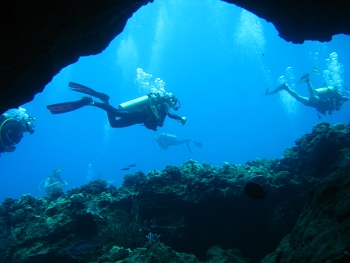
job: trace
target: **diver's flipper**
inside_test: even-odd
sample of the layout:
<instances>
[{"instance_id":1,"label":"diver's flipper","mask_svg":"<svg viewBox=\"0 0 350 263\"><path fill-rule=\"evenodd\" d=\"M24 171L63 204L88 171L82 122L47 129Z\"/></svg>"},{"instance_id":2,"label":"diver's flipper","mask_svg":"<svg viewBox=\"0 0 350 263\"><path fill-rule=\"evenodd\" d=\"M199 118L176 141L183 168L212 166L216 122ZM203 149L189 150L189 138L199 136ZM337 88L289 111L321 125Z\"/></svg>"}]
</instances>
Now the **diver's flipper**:
<instances>
[{"instance_id":1,"label":"diver's flipper","mask_svg":"<svg viewBox=\"0 0 350 263\"><path fill-rule=\"evenodd\" d=\"M201 147L204 145L200 142L193 141L194 145L197 147L201 148Z\"/></svg>"},{"instance_id":2,"label":"diver's flipper","mask_svg":"<svg viewBox=\"0 0 350 263\"><path fill-rule=\"evenodd\" d=\"M47 108L48 109L49 109L52 114L59 114L68 112L73 111L85 106L89 105L92 101L91 97L83 97L83 98L77 101L67 102L60 103L48 105Z\"/></svg>"},{"instance_id":3,"label":"diver's flipper","mask_svg":"<svg viewBox=\"0 0 350 263\"><path fill-rule=\"evenodd\" d=\"M295 84L297 85L302 84L302 83L310 81L309 80L309 75L310 74L306 73L302 75L300 80Z\"/></svg>"},{"instance_id":4,"label":"diver's flipper","mask_svg":"<svg viewBox=\"0 0 350 263\"><path fill-rule=\"evenodd\" d=\"M108 102L109 98L110 97L106 94L98 92L88 87L77 83L71 82L69 82L68 86L69 86L71 90L87 94L98 98L104 102Z\"/></svg>"},{"instance_id":5,"label":"diver's flipper","mask_svg":"<svg viewBox=\"0 0 350 263\"><path fill-rule=\"evenodd\" d=\"M282 90L286 90L288 88L286 84L284 83L280 85L274 90L269 92L269 89L267 89L265 94L260 94L263 95L272 95L277 93Z\"/></svg>"}]
</instances>

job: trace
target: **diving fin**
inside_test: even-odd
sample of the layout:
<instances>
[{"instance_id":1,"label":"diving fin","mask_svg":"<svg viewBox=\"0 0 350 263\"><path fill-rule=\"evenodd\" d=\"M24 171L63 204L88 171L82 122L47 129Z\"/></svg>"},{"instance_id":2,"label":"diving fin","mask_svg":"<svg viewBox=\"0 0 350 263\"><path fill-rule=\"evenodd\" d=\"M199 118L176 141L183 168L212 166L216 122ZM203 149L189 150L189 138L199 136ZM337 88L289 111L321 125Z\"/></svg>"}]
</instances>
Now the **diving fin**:
<instances>
[{"instance_id":1,"label":"diving fin","mask_svg":"<svg viewBox=\"0 0 350 263\"><path fill-rule=\"evenodd\" d=\"M109 97L107 94L98 92L88 87L77 83L71 82L69 82L68 86L69 86L71 90L87 94L91 96L97 97L98 98L104 102L108 103Z\"/></svg>"},{"instance_id":2,"label":"diving fin","mask_svg":"<svg viewBox=\"0 0 350 263\"><path fill-rule=\"evenodd\" d=\"M47 108L53 114L59 114L68 112L73 111L88 105L92 102L93 102L91 98L92 97L83 97L83 98L77 101L67 102L60 103L48 105Z\"/></svg>"},{"instance_id":3,"label":"diving fin","mask_svg":"<svg viewBox=\"0 0 350 263\"><path fill-rule=\"evenodd\" d=\"M297 85L301 84L305 82L308 82L309 80L309 75L310 74L306 73L302 75L300 79L296 84Z\"/></svg>"},{"instance_id":4,"label":"diving fin","mask_svg":"<svg viewBox=\"0 0 350 263\"><path fill-rule=\"evenodd\" d=\"M286 86L287 87L285 83L284 83L280 85L274 90L273 91L269 91L269 87L266 91L265 94L260 94L263 95L272 95L277 93L282 90L286 90Z\"/></svg>"},{"instance_id":5,"label":"diving fin","mask_svg":"<svg viewBox=\"0 0 350 263\"><path fill-rule=\"evenodd\" d=\"M200 142L193 141L194 145L197 147L201 148L201 147L204 145Z\"/></svg>"}]
</instances>

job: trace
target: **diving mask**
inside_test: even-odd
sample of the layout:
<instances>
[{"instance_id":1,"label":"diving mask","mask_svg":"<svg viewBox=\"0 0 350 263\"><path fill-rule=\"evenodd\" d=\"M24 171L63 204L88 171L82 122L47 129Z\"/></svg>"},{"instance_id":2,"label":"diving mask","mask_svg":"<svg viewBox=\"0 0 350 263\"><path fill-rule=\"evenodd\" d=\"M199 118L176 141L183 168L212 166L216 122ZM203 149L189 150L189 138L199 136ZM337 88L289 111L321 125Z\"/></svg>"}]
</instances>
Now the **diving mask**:
<instances>
[{"instance_id":1,"label":"diving mask","mask_svg":"<svg viewBox=\"0 0 350 263\"><path fill-rule=\"evenodd\" d=\"M35 118L27 115L22 118L22 119L25 123L25 125L29 133L32 134L34 133L34 128L36 124L35 122Z\"/></svg>"},{"instance_id":2,"label":"diving mask","mask_svg":"<svg viewBox=\"0 0 350 263\"><path fill-rule=\"evenodd\" d=\"M176 111L181 107L181 104L177 98L171 93L166 93L165 97L166 99L166 101L170 106L172 108Z\"/></svg>"}]
</instances>

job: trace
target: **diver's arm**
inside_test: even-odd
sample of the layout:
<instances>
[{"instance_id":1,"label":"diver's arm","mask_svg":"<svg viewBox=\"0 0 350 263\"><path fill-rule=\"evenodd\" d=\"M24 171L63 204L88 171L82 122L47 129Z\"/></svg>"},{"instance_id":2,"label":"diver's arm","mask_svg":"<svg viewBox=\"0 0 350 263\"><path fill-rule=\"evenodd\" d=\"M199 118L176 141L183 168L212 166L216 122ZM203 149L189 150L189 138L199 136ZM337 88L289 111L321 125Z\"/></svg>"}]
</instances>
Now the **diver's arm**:
<instances>
[{"instance_id":1,"label":"diver's arm","mask_svg":"<svg viewBox=\"0 0 350 263\"><path fill-rule=\"evenodd\" d=\"M61 179L59 183L60 185L60 187L64 187L68 185L67 181L66 181L62 179Z\"/></svg>"},{"instance_id":2,"label":"diver's arm","mask_svg":"<svg viewBox=\"0 0 350 263\"><path fill-rule=\"evenodd\" d=\"M50 183L50 178L47 178L44 185L45 190L48 190L52 188L53 184Z\"/></svg>"},{"instance_id":3,"label":"diver's arm","mask_svg":"<svg viewBox=\"0 0 350 263\"><path fill-rule=\"evenodd\" d=\"M10 130L6 132L6 136L10 144L8 145L4 145L4 148L5 152L12 152L16 150L16 145L13 141L11 137L11 134L12 130Z\"/></svg>"},{"instance_id":4,"label":"diver's arm","mask_svg":"<svg viewBox=\"0 0 350 263\"><path fill-rule=\"evenodd\" d=\"M8 124L7 124L2 128L7 130L5 133L7 139L9 143L10 144L5 146L5 151L7 152L11 152L15 150L16 149L16 145L19 143L23 136L23 134L21 131L21 125L19 121L10 120Z\"/></svg>"},{"instance_id":5,"label":"diver's arm","mask_svg":"<svg viewBox=\"0 0 350 263\"><path fill-rule=\"evenodd\" d=\"M50 184L51 183L45 184L45 188L48 187L59 187L57 186L61 183L59 181L55 181L57 182L54 182Z\"/></svg>"},{"instance_id":6,"label":"diver's arm","mask_svg":"<svg viewBox=\"0 0 350 263\"><path fill-rule=\"evenodd\" d=\"M173 119L180 121L182 125L185 125L187 121L187 118L185 117L181 117L175 114L170 112L171 111L166 110L167 116Z\"/></svg>"}]
</instances>

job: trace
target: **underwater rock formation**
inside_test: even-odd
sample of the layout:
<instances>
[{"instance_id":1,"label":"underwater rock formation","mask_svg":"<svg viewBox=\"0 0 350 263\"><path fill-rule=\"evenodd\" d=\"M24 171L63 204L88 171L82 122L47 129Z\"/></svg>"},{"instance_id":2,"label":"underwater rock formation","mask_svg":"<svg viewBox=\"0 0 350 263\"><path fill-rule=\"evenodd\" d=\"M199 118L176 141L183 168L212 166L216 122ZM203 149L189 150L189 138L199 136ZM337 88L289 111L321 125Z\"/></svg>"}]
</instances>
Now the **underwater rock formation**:
<instances>
[{"instance_id":1,"label":"underwater rock formation","mask_svg":"<svg viewBox=\"0 0 350 263\"><path fill-rule=\"evenodd\" d=\"M265 257L262 263L289 262L311 263L328 262L350 262L350 164L345 167L340 168L316 185L314 189L310 192L303 210L296 224L291 233L282 240L276 251Z\"/></svg>"},{"instance_id":2,"label":"underwater rock formation","mask_svg":"<svg viewBox=\"0 0 350 263\"><path fill-rule=\"evenodd\" d=\"M346 1L279 1L271 0L267 1L253 0L248 1L244 0L222 0L226 2L235 4L253 13L269 22L273 23L278 32L280 37L287 41L300 44L307 40L316 40L321 42L330 41L332 40L332 36L343 33L349 35L350 33L350 26L349 28L350 19L347 14L350 12L350 7Z\"/></svg>"},{"instance_id":3,"label":"underwater rock formation","mask_svg":"<svg viewBox=\"0 0 350 263\"><path fill-rule=\"evenodd\" d=\"M224 163L222 167L215 167L205 163L200 164L193 160L184 163L179 166L167 166L162 171L152 170L146 174L140 171L125 176L122 186L117 188L103 180L97 180L65 193L56 193L44 198L24 194L19 200L5 199L0 207L0 257L4 263L15 262L114 262L118 260L125 262L156 262L155 259L165 259L170 257L176 262L200 262L258 262L266 255L274 250L285 236L289 234L283 241L294 244L295 253L302 251L303 245L318 241L317 245L327 250L326 241L321 235L338 235L334 242L346 242L350 231L338 227L349 223L349 206L338 201L349 197L345 189L350 187L348 181L342 181L345 174L349 175L350 141L350 125L342 124L331 126L327 123L322 123L315 126L312 131L296 141L296 146L287 149L282 159L268 160L256 159L245 164L235 165ZM268 193L264 199L249 198L244 187L249 181L259 185ZM321 215L330 211L331 203L335 208L334 213L328 214L329 220ZM330 153L336 157L326 160L321 158ZM311 225L309 233L303 228L302 224ZM308 193L309 198L302 214L298 217L305 203ZM299 239L306 238L307 242L299 245ZM285 258L283 251L275 257ZM341 236L336 231L345 230ZM309 192L316 183L320 183L309 193ZM297 219L298 223L290 234Z\"/></svg>"},{"instance_id":4,"label":"underwater rock formation","mask_svg":"<svg viewBox=\"0 0 350 263\"><path fill-rule=\"evenodd\" d=\"M0 16L2 20L1 34L2 38L0 52L0 114L11 108L15 108L33 99L35 94L41 92L44 88L61 69L75 62L82 56L94 55L103 51L109 44L111 40L121 33L128 19L142 6L154 1L152 0L87 1L32 1L2 0L0 8ZM307 40L330 41L333 35L340 34L350 34L350 27L349 6L347 1L320 1L312 0L308 1L248 0L225 0L226 2L238 5L273 23L283 39L296 43L302 43Z\"/></svg>"},{"instance_id":5,"label":"underwater rock formation","mask_svg":"<svg viewBox=\"0 0 350 263\"><path fill-rule=\"evenodd\" d=\"M67 66L76 62L82 56L94 55L103 51L116 36L122 32L128 19L142 6L154 0L91 1L73 1L63 2L58 0L46 1L16 1L5 0L1 2L0 15L2 22L1 33L2 39L0 53L0 114L10 108L15 108L33 99L35 94L41 92L57 73Z\"/></svg>"}]
</instances>

